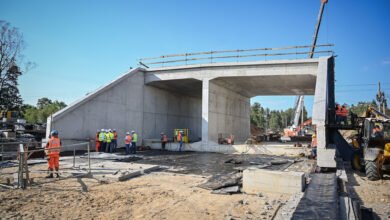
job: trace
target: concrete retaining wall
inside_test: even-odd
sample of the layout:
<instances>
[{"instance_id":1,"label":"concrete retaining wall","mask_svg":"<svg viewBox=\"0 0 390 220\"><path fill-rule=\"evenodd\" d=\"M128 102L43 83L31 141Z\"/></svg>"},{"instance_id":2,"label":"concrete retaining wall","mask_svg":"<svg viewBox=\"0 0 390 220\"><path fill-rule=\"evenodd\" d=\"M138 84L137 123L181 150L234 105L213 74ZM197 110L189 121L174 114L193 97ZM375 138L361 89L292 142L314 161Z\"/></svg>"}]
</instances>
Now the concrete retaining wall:
<instances>
[{"instance_id":1,"label":"concrete retaining wall","mask_svg":"<svg viewBox=\"0 0 390 220\"><path fill-rule=\"evenodd\" d=\"M245 141L250 134L250 99L228 89L220 86L210 81L209 88L209 141L216 142L218 141L218 134L221 133L224 135L234 134L236 142Z\"/></svg>"},{"instance_id":2,"label":"concrete retaining wall","mask_svg":"<svg viewBox=\"0 0 390 220\"><path fill-rule=\"evenodd\" d=\"M257 194L263 192L291 194L304 191L305 185L305 180L303 172L293 172L275 171L253 168L249 168L243 171L243 191L248 194Z\"/></svg>"}]
</instances>

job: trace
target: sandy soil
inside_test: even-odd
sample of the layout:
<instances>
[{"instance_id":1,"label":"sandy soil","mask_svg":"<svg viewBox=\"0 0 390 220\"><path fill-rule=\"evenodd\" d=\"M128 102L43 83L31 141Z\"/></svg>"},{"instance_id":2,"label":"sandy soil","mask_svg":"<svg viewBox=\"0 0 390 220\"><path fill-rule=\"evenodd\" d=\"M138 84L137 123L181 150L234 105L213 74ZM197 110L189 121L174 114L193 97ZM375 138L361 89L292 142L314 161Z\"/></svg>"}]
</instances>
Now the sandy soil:
<instances>
[{"instance_id":1,"label":"sandy soil","mask_svg":"<svg viewBox=\"0 0 390 220\"><path fill-rule=\"evenodd\" d=\"M35 187L25 190L4 190L0 192L0 216L7 218L21 217L31 219L53 218L62 219L190 219L270 219L280 202L284 202L288 199L288 195L264 194L260 196L240 194L230 195L219 195L213 194L209 191L196 187L201 183L205 182L207 178L196 175L187 175L162 172L156 172L126 181L107 184L103 184L96 180L87 178L77 179L73 178L45 184L39 187Z\"/></svg>"}]
</instances>

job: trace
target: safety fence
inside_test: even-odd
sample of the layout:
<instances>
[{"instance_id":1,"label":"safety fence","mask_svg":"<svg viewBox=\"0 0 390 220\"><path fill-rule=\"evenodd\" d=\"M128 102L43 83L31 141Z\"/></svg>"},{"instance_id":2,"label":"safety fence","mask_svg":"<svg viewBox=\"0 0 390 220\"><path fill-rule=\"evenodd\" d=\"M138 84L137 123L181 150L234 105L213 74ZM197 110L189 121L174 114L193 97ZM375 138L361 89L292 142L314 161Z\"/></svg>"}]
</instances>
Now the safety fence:
<instances>
[{"instance_id":1,"label":"safety fence","mask_svg":"<svg viewBox=\"0 0 390 220\"><path fill-rule=\"evenodd\" d=\"M2 165L6 162L15 161L13 160L9 160L5 161L4 159L16 159L17 167L18 167L17 172L6 173L2 172L1 175L9 174L13 175L14 182L14 186L1 184L3 187L12 188L26 188L31 185L38 185L51 182L65 179L70 178L75 178L85 176L91 173L90 142L86 142L66 145L64 145L58 148L50 148L50 150L63 150L68 151L73 150L72 166L68 168L75 170L70 173L78 173L75 175L71 175L67 177L63 177L46 181L39 183L34 182L30 175L32 173L48 173L48 170L36 170L32 171L28 168L37 160L31 160L31 155L38 153L45 154L46 148L39 147L32 149L28 149L32 146L42 146L42 142L7 142L5 143L0 143L2 152ZM81 173L81 166L77 167L76 160L76 148L81 146L86 146L87 150L87 156L86 171L84 168ZM11 149L6 146L13 146L11 150L5 151L5 149ZM6 168L6 166L2 166L1 168Z\"/></svg>"},{"instance_id":2,"label":"safety fence","mask_svg":"<svg viewBox=\"0 0 390 220\"><path fill-rule=\"evenodd\" d=\"M152 67L176 66L181 65L202 64L220 62L236 62L251 61L268 60L274 57L289 59L300 59L310 57L314 57L314 55L334 55L332 48L335 44L320 44L322 45L317 45L313 48L320 48L322 49L313 52L310 50L314 47L310 45L281 47L277 48L266 48L244 49L230 50L212 51L177 54L172 54L155 57L139 58L139 65L147 68Z\"/></svg>"}]
</instances>

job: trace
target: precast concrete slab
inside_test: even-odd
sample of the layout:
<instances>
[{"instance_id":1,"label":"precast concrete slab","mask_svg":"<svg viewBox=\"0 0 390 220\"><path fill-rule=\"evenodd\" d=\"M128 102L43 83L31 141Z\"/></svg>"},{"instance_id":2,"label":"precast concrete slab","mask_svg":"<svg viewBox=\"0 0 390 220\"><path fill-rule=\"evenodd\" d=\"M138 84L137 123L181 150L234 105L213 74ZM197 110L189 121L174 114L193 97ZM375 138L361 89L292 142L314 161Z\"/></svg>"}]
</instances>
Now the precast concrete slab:
<instances>
[{"instance_id":1,"label":"precast concrete slab","mask_svg":"<svg viewBox=\"0 0 390 220\"><path fill-rule=\"evenodd\" d=\"M139 136L138 146L144 144L142 140L159 138L161 132L166 133L172 139L174 128L187 128L191 131L189 137L191 141L200 141L200 146L196 145L197 149L204 151L218 152L223 151L230 152L231 149L216 145L219 136L233 135L237 143L244 142L250 135L250 98L254 96L269 95L314 95L313 116L313 122L317 127L318 146L319 152L329 152L323 155L318 154L319 166L334 166L335 163L326 163L321 161L334 161L333 150L327 151L329 139L326 123L333 120L328 110L334 108L334 57L321 57L310 59L260 61L255 62L217 63L145 69L139 68L131 70L99 89L56 113L48 119L48 129L52 128L60 131L60 135L64 141L93 139L98 128L114 128L118 130L119 139L123 139L127 131L135 130ZM192 148L193 144L184 146Z\"/></svg>"},{"instance_id":2,"label":"precast concrete slab","mask_svg":"<svg viewBox=\"0 0 390 220\"><path fill-rule=\"evenodd\" d=\"M292 194L304 191L305 185L305 181L304 172L282 171L277 171L261 169L253 168L249 168L243 171L243 192L250 194L256 194L264 192L290 194Z\"/></svg>"}]
</instances>

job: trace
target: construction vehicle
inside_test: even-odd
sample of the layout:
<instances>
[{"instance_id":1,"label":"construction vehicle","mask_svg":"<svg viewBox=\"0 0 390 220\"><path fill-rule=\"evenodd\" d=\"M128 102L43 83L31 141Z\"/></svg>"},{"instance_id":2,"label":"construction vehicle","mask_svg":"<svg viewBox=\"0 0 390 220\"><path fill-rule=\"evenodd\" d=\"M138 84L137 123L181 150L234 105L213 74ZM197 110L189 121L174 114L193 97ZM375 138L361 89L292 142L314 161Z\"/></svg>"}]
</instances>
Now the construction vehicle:
<instances>
[{"instance_id":1,"label":"construction vehicle","mask_svg":"<svg viewBox=\"0 0 390 220\"><path fill-rule=\"evenodd\" d=\"M219 133L218 136L218 144L224 145L223 144L229 145L233 145L234 143L234 135L232 134L227 135L225 134Z\"/></svg>"},{"instance_id":2,"label":"construction vehicle","mask_svg":"<svg viewBox=\"0 0 390 220\"><path fill-rule=\"evenodd\" d=\"M312 119L308 119L295 128L295 126L291 126L289 127L284 129L283 134L283 136L279 139L283 142L292 141L310 141L311 139L311 137L315 129L313 124L312 126Z\"/></svg>"},{"instance_id":3,"label":"construction vehicle","mask_svg":"<svg viewBox=\"0 0 390 220\"><path fill-rule=\"evenodd\" d=\"M177 137L179 133L182 133L183 134L182 139L184 143L189 143L189 129L174 129L174 142L178 142Z\"/></svg>"},{"instance_id":4,"label":"construction vehicle","mask_svg":"<svg viewBox=\"0 0 390 220\"><path fill-rule=\"evenodd\" d=\"M352 128L357 130L359 132L352 141L352 146L354 150L351 162L353 168L357 170L364 171L369 180L377 180L381 178L384 170L390 171L390 116L388 116L371 107L369 107L366 112L364 117L360 117L352 116L351 124ZM375 130L378 125L381 130Z\"/></svg>"}]
</instances>

